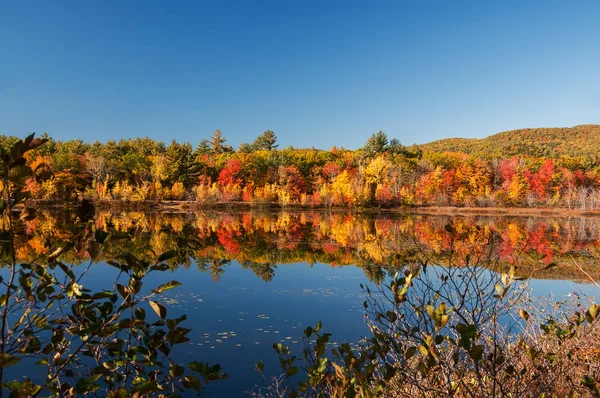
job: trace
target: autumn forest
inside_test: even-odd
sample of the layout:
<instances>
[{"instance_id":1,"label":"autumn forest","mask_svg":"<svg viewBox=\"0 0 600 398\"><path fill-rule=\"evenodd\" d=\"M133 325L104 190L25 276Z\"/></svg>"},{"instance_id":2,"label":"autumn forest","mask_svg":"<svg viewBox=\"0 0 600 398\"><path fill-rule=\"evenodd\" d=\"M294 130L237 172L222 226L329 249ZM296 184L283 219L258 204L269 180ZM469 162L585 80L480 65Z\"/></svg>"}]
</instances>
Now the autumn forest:
<instances>
[{"instance_id":1,"label":"autumn forest","mask_svg":"<svg viewBox=\"0 0 600 398\"><path fill-rule=\"evenodd\" d=\"M250 144L244 143L237 150L230 146L222 132L218 130L208 139L204 139L195 147L190 144L173 141L169 145L147 138L125 139L116 142L51 141L26 155L35 173L25 184L33 199L51 203L86 199L98 203L142 203L166 201L184 201L202 206L237 203L278 206L380 208L427 206L503 207L553 207L584 210L595 210L600 203L600 159L593 149L600 127L587 125L566 129L521 130L503 133L481 140L445 140L424 145L407 147L380 131L372 135L361 149L353 150L335 147L330 150L285 148L279 149L275 132L267 130ZM2 145L7 147L17 139L2 136Z\"/></svg>"}]
</instances>

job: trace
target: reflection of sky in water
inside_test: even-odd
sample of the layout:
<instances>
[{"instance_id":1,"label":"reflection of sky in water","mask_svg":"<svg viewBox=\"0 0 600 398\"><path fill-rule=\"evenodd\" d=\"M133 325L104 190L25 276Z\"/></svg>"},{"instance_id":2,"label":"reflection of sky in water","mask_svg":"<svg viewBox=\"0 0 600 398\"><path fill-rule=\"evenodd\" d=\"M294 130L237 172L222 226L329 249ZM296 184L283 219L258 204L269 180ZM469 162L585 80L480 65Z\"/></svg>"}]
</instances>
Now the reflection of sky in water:
<instances>
[{"instance_id":1,"label":"reflection of sky in water","mask_svg":"<svg viewBox=\"0 0 600 398\"><path fill-rule=\"evenodd\" d=\"M185 313L189 318L181 326L193 329L189 336L192 341L179 346L175 350L179 362L202 361L221 364L223 370L231 376L228 380L214 382L202 395L208 397L244 396L244 392L254 390L256 385L264 385L262 378L252 370L255 363L260 360L264 361L267 375L276 375L279 369L277 357L272 347L273 343L283 343L291 348L294 353L301 357L303 329L321 320L325 331L333 334L332 341L354 343L367 334L368 329L364 323L363 305L364 297L358 284L369 284L361 268L350 266L333 268L328 265L316 264L311 267L305 263L278 265L273 280L266 283L250 271L233 262L225 268L219 282L214 282L209 272L198 272L193 265L189 270L181 268L173 272L168 271L152 273L145 279L145 288L150 289L170 280L179 280L183 285L162 295L160 299L168 308L168 317L177 317ZM593 296L598 289L593 285L561 280L532 280L529 286L537 295L550 296L560 299L574 291ZM115 268L97 264L85 279L84 286L93 290L104 289L112 285L118 272ZM155 316L149 307L145 309L151 317Z\"/></svg>"},{"instance_id":2,"label":"reflection of sky in water","mask_svg":"<svg viewBox=\"0 0 600 398\"><path fill-rule=\"evenodd\" d=\"M363 297L359 284L368 282L361 269L356 267L332 268L328 265L316 264L311 267L305 263L278 265L275 276L271 282L265 282L234 262L228 266L218 282L214 282L209 273L197 272L194 267L188 270L150 274L145 280L145 288L151 288L172 279L182 282L182 286L164 293L161 300L168 308L168 317L177 317L185 313L189 318L181 325L192 329L190 336L191 342L179 346L176 351L181 362L200 361L219 363L230 378L224 381L218 381L208 387L203 396L212 397L238 396L265 382L252 370L256 362L261 360L265 362L265 373L272 376L279 372L279 364L275 352L272 348L273 343L283 343L300 356L303 346L303 330L308 326L314 326L320 319L323 323L324 331L332 333L336 343L355 342L369 331L363 320ZM89 288L101 288L113 283L115 275L110 267L104 268L102 273L97 272ZM148 316L154 316L153 312L147 307Z\"/></svg>"},{"instance_id":3,"label":"reflection of sky in water","mask_svg":"<svg viewBox=\"0 0 600 398\"><path fill-rule=\"evenodd\" d=\"M530 281L529 286L534 291L536 296L554 296L559 297L571 294L573 292L577 292L590 297L597 297L599 292L597 287L593 284L589 283L579 283L567 280L545 280L535 279Z\"/></svg>"}]
</instances>

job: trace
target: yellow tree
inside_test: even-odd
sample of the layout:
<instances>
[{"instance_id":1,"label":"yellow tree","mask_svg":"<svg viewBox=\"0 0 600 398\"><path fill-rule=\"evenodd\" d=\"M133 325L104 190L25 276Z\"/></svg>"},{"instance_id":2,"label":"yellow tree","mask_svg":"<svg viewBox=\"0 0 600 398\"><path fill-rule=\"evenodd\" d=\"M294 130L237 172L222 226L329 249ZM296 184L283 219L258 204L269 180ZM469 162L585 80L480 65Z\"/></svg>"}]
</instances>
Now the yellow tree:
<instances>
[{"instance_id":1,"label":"yellow tree","mask_svg":"<svg viewBox=\"0 0 600 398\"><path fill-rule=\"evenodd\" d=\"M390 173L393 167L393 164L383 156L378 156L369 162L369 163L362 171L362 175L364 178L366 183L369 184L370 196L370 200L373 200L375 197L377 186L382 184L387 181Z\"/></svg>"},{"instance_id":2,"label":"yellow tree","mask_svg":"<svg viewBox=\"0 0 600 398\"><path fill-rule=\"evenodd\" d=\"M521 175L517 172L512 176L511 181L508 188L508 197L510 201L514 204L521 204L523 200L527 187Z\"/></svg>"}]
</instances>

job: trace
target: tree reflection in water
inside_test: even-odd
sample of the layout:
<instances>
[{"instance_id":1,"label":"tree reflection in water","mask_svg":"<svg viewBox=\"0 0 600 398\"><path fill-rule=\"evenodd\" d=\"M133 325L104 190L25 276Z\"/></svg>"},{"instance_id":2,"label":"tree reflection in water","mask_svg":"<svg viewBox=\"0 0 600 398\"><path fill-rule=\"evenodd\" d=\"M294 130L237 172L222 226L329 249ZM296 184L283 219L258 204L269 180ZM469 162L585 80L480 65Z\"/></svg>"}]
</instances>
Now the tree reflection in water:
<instances>
[{"instance_id":1,"label":"tree reflection in water","mask_svg":"<svg viewBox=\"0 0 600 398\"><path fill-rule=\"evenodd\" d=\"M470 255L474 258L492 242L496 259L505 270L514 264L517 276L530 276L535 266L537 278L585 280L587 276L573 263L572 256L587 273L592 271L596 260L595 255L600 245L600 221L593 218L564 219L493 217L467 217L363 214L314 212L257 212L155 213L97 211L94 220L96 228L130 234L133 239L120 241L118 246L107 245L99 261L115 260L124 252L130 252L142 259L149 259L159 253L175 250L177 254L169 263L174 268L196 266L203 272L210 272L214 280L218 280L233 259L265 281L273 279L275 265L299 262L330 264L334 266L358 265L372 282L381 282L385 277L384 269L401 267L427 257L436 265L450 265L453 258ZM77 229L77 213L40 210L36 219L26 222L17 237L17 257L20 262L31 262L72 239ZM65 260L79 264L89 260L87 251L72 251ZM444 227L451 222L455 232L449 235ZM555 262L558 267L545 267Z\"/></svg>"}]
</instances>

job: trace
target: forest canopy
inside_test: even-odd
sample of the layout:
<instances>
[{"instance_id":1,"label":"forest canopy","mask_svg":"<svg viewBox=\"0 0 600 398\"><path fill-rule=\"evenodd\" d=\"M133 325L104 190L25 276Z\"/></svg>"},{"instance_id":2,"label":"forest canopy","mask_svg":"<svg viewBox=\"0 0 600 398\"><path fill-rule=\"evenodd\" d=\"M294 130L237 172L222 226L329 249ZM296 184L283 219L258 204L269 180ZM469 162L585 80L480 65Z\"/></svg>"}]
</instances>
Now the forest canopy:
<instances>
[{"instance_id":1,"label":"forest canopy","mask_svg":"<svg viewBox=\"0 0 600 398\"><path fill-rule=\"evenodd\" d=\"M50 139L47 144L26 154L35 174L26 181L26 189L33 199L50 202L87 200L100 203L130 202L189 201L203 206L236 202L260 205L327 207L466 206L550 206L587 210L596 209L600 203L600 158L595 151L600 143L600 126L587 125L570 128L517 130L498 134L484 139L450 139L419 146L406 147L382 131L372 134L361 149L351 150L335 147L329 150L288 148L280 149L275 132L267 129L251 143L245 143L236 148L229 145L223 132L218 130L194 146L190 143L173 141L169 143L143 138L88 143L81 140L61 141ZM0 136L0 145L4 152L16 138Z\"/></svg>"}]
</instances>

